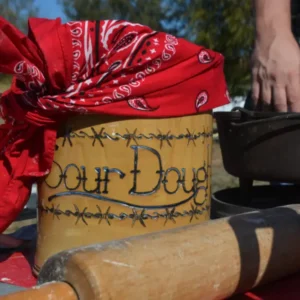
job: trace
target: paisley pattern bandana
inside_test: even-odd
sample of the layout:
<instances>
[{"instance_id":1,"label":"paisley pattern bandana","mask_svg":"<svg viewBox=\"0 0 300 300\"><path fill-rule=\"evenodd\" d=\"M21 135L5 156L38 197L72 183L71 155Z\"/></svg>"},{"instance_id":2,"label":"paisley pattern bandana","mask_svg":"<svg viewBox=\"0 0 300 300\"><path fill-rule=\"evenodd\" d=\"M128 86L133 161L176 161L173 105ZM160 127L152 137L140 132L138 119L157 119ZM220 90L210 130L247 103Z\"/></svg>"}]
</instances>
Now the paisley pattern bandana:
<instances>
[{"instance_id":1,"label":"paisley pattern bandana","mask_svg":"<svg viewBox=\"0 0 300 300\"><path fill-rule=\"evenodd\" d=\"M149 27L120 20L86 21L77 21L61 24L60 19L52 20L35 18L29 19L29 32L27 37L5 20L0 17L0 72L14 75L11 88L3 93L0 102L1 116L6 122L0 129L0 232L6 229L22 210L30 195L32 184L50 172L53 159L58 125L74 114L102 114L146 118L162 118L197 114L228 103L229 99L223 72L224 59L222 55L166 33L154 31Z\"/></svg>"}]
</instances>

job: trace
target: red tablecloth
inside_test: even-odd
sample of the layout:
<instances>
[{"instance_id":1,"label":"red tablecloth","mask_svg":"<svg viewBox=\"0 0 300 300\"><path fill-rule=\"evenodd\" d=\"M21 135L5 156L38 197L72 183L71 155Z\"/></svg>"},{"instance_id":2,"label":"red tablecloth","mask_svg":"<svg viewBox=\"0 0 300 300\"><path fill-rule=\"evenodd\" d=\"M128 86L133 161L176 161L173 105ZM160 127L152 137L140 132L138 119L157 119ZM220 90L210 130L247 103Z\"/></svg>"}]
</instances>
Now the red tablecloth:
<instances>
[{"instance_id":1,"label":"red tablecloth","mask_svg":"<svg viewBox=\"0 0 300 300\"><path fill-rule=\"evenodd\" d=\"M34 251L32 249L28 249L21 252L16 252L0 251L0 282L28 288L36 285L36 279L33 275L31 269L33 262Z\"/></svg>"},{"instance_id":2,"label":"red tablecloth","mask_svg":"<svg viewBox=\"0 0 300 300\"><path fill-rule=\"evenodd\" d=\"M296 300L300 299L300 273L283 279L255 289L254 290L243 295L235 296L230 300Z\"/></svg>"}]
</instances>

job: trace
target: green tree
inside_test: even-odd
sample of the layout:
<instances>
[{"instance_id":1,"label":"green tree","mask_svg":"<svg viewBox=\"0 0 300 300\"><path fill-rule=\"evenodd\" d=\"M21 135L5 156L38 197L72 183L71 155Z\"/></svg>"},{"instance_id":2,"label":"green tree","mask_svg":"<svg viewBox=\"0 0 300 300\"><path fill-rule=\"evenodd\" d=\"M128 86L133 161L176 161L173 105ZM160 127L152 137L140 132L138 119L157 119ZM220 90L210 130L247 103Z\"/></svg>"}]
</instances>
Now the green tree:
<instances>
[{"instance_id":1,"label":"green tree","mask_svg":"<svg viewBox=\"0 0 300 300\"><path fill-rule=\"evenodd\" d=\"M17 28L25 33L27 32L28 17L37 16L38 10L35 4L34 0L0 0L0 8L1 16L3 17L17 27ZM6 89L9 85L11 81L11 75L1 74L0 72L0 92Z\"/></svg>"},{"instance_id":2,"label":"green tree","mask_svg":"<svg viewBox=\"0 0 300 300\"><path fill-rule=\"evenodd\" d=\"M188 5L189 11L186 17L186 22L191 30L187 33L190 39L197 43L220 52L225 56L225 73L231 95L245 95L250 87L251 79L250 65L249 65L251 53L253 48L254 32L254 21L252 9L252 1L248 0L191 0Z\"/></svg>"},{"instance_id":3,"label":"green tree","mask_svg":"<svg viewBox=\"0 0 300 300\"><path fill-rule=\"evenodd\" d=\"M108 19L120 19L129 20L132 22L138 22L149 26L154 29L159 30L163 30L162 21L164 18L164 11L162 3L164 1L158 0L58 0L63 7L64 12L68 19L75 20L80 20L87 19L91 20Z\"/></svg>"},{"instance_id":4,"label":"green tree","mask_svg":"<svg viewBox=\"0 0 300 300\"><path fill-rule=\"evenodd\" d=\"M0 0L0 6L1 16L3 17L13 24L19 29L24 32L28 31L27 30L27 27L28 17L36 16L38 14L38 10L35 4L35 0Z\"/></svg>"}]
</instances>

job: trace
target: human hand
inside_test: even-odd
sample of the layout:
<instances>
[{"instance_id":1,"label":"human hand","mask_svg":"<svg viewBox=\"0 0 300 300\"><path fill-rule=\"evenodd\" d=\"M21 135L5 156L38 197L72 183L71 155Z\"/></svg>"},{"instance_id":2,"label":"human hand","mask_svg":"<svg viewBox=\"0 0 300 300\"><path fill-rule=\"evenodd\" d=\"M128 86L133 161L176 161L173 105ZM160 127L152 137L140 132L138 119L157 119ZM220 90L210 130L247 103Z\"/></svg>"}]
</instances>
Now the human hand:
<instances>
[{"instance_id":1,"label":"human hand","mask_svg":"<svg viewBox=\"0 0 300 300\"><path fill-rule=\"evenodd\" d=\"M252 96L256 109L268 110L272 109L279 112L293 111L291 112L300 112L300 50L298 45L291 32L283 32L276 35L271 39L265 39L257 40L256 43L255 49L252 56Z\"/></svg>"}]
</instances>

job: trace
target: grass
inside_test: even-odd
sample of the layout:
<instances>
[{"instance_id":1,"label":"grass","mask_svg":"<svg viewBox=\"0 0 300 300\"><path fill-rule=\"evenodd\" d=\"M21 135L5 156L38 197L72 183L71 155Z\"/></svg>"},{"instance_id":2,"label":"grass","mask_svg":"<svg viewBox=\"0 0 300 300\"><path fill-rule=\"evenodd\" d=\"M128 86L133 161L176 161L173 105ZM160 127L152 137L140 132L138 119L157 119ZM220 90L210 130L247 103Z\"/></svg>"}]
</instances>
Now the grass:
<instances>
[{"instance_id":1,"label":"grass","mask_svg":"<svg viewBox=\"0 0 300 300\"><path fill-rule=\"evenodd\" d=\"M220 145L219 143L216 139L213 144L212 161L212 181L211 185L212 189L212 192L215 192L219 190L238 186L238 178L232 176L228 174L224 168L221 152Z\"/></svg>"},{"instance_id":2,"label":"grass","mask_svg":"<svg viewBox=\"0 0 300 300\"><path fill-rule=\"evenodd\" d=\"M2 93L10 87L11 79L10 77L5 77L7 76L3 77L2 75L2 79L0 76L0 94ZM4 123L3 119L1 117L0 120L0 125Z\"/></svg>"},{"instance_id":3,"label":"grass","mask_svg":"<svg viewBox=\"0 0 300 300\"><path fill-rule=\"evenodd\" d=\"M1 76L0 79L0 93L4 92L6 90L10 87L11 82L11 78L8 76Z\"/></svg>"}]
</instances>

